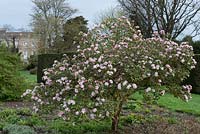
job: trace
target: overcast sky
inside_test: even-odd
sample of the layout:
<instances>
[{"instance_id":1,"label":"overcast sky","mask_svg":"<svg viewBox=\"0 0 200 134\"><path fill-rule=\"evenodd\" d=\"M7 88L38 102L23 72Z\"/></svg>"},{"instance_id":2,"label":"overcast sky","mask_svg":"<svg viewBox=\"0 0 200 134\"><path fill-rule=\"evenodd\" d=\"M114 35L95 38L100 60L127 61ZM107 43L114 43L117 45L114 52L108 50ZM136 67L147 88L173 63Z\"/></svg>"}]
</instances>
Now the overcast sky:
<instances>
[{"instance_id":1,"label":"overcast sky","mask_svg":"<svg viewBox=\"0 0 200 134\"><path fill-rule=\"evenodd\" d=\"M0 27L5 24L9 24L16 28L20 28L22 27L27 29L29 25L31 19L30 15L32 10L33 5L31 1L32 0L0 0ZM95 19L95 16L100 12L109 8L114 7L118 4L117 3L116 0L68 0L69 4L70 2L71 7L75 8L79 10L77 14L78 15L83 15L88 21L89 19L89 24L92 25Z\"/></svg>"},{"instance_id":2,"label":"overcast sky","mask_svg":"<svg viewBox=\"0 0 200 134\"><path fill-rule=\"evenodd\" d=\"M15 28L21 28L30 29L29 25L30 23L31 18L30 15L32 11L33 5L34 4L30 1L32 0L0 0L0 27L1 27L5 24L9 24L13 26ZM117 0L68 0L70 6L79 10L77 14L76 13L77 16L80 15L84 16L88 21L89 19L89 26L92 26L94 23L99 13L104 10L108 10L109 8L114 7L117 5ZM187 29L182 36L183 37L184 35L188 34L190 30ZM196 38L199 39L200 37Z\"/></svg>"}]
</instances>

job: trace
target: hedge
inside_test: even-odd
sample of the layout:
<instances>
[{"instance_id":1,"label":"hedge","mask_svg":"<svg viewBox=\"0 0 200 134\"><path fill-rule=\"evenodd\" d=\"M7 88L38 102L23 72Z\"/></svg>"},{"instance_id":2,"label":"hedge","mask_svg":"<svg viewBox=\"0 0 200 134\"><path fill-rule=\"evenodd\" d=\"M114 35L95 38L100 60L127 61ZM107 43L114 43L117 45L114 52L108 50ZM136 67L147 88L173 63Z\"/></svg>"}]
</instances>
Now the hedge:
<instances>
[{"instance_id":1,"label":"hedge","mask_svg":"<svg viewBox=\"0 0 200 134\"><path fill-rule=\"evenodd\" d=\"M195 54L200 54L200 41L195 41L197 42L193 42L192 44L194 51Z\"/></svg>"},{"instance_id":2,"label":"hedge","mask_svg":"<svg viewBox=\"0 0 200 134\"><path fill-rule=\"evenodd\" d=\"M63 55L64 54L40 54L42 55L38 55L38 59L37 74L37 81L38 83L42 82L43 70L52 66L55 60L59 60L58 61L62 59ZM76 53L74 52L66 52L68 53L64 53L66 54L70 57L71 57Z\"/></svg>"},{"instance_id":3,"label":"hedge","mask_svg":"<svg viewBox=\"0 0 200 134\"><path fill-rule=\"evenodd\" d=\"M192 70L190 74L190 77L183 83L186 84L191 84L193 87L192 93L195 93L200 94L200 54L196 54L195 57L194 57L197 62L197 64L195 68L195 69Z\"/></svg>"}]
</instances>

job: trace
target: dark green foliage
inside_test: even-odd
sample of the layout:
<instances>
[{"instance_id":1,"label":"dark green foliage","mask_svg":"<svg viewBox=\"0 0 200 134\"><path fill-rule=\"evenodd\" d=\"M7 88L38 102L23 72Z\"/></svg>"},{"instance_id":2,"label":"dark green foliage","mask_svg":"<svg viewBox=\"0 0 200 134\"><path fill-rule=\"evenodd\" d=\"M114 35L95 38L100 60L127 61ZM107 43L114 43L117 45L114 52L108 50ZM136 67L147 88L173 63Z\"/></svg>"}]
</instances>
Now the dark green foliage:
<instances>
[{"instance_id":1,"label":"dark green foliage","mask_svg":"<svg viewBox=\"0 0 200 134\"><path fill-rule=\"evenodd\" d=\"M3 129L3 132L6 134L36 134L36 133L33 129L28 126L24 126L12 124L10 124L6 125Z\"/></svg>"},{"instance_id":2,"label":"dark green foliage","mask_svg":"<svg viewBox=\"0 0 200 134\"><path fill-rule=\"evenodd\" d=\"M42 55L38 55L38 62L37 77L37 81L38 83L42 82L43 70L44 69L48 68L52 66L55 60L59 60L58 61L62 59L63 55L63 54L40 54ZM74 52L68 52L64 54L67 54L67 56L71 57L72 56L76 53Z\"/></svg>"},{"instance_id":3,"label":"dark green foliage","mask_svg":"<svg viewBox=\"0 0 200 134\"><path fill-rule=\"evenodd\" d=\"M193 41L192 36L186 35L188 36L186 36L180 41L183 42L188 42L189 44L189 45L193 46L194 53L196 54L200 54L200 41Z\"/></svg>"},{"instance_id":4,"label":"dark green foliage","mask_svg":"<svg viewBox=\"0 0 200 134\"><path fill-rule=\"evenodd\" d=\"M37 81L38 83L42 82L43 70L44 69L50 67L51 67L55 60L57 60L61 59L62 55L63 54L40 54L42 55L38 55L38 64L37 77Z\"/></svg>"},{"instance_id":5,"label":"dark green foliage","mask_svg":"<svg viewBox=\"0 0 200 134\"><path fill-rule=\"evenodd\" d=\"M28 70L30 70L36 68L38 63L38 56L36 55L31 55L28 60L28 64L26 68Z\"/></svg>"},{"instance_id":6,"label":"dark green foliage","mask_svg":"<svg viewBox=\"0 0 200 134\"><path fill-rule=\"evenodd\" d=\"M181 42L188 42L190 46L191 45L194 43L192 38L193 37L188 35L184 37Z\"/></svg>"},{"instance_id":7,"label":"dark green foliage","mask_svg":"<svg viewBox=\"0 0 200 134\"><path fill-rule=\"evenodd\" d=\"M200 94L200 41L193 41L191 36L185 36L182 41L184 42L188 42L189 44L193 46L194 53L196 54L195 57L194 57L197 62L196 68L191 71L190 73L190 77L186 80L185 79L184 84L190 84L194 87L193 88L192 92L194 93L196 93Z\"/></svg>"},{"instance_id":8,"label":"dark green foliage","mask_svg":"<svg viewBox=\"0 0 200 134\"><path fill-rule=\"evenodd\" d=\"M74 44L75 40L77 43L80 39L82 37L78 34L81 32L87 33L86 32L88 31L87 24L87 20L83 19L85 18L81 16L80 16L70 19L64 24L63 29L64 31L63 36L58 36L56 37L56 41L53 43L55 44L53 48L53 52L58 53L65 53L67 51L71 51L76 49L77 44Z\"/></svg>"},{"instance_id":9,"label":"dark green foliage","mask_svg":"<svg viewBox=\"0 0 200 134\"><path fill-rule=\"evenodd\" d=\"M195 68L195 69L192 70L190 74L190 77L183 83L190 84L193 86L192 92L194 93L196 93L200 94L200 54L196 54L195 57L194 57L197 62L197 64Z\"/></svg>"},{"instance_id":10,"label":"dark green foliage","mask_svg":"<svg viewBox=\"0 0 200 134\"><path fill-rule=\"evenodd\" d=\"M106 120L101 122L98 122L94 120L86 120L86 121L75 124L73 122L65 121L66 120L50 117L52 118L43 118L43 116L40 116L31 112L30 109L6 109L1 111L0 112L0 130L4 130L4 134L15 134L16 130L20 131L22 127L23 128L24 128L26 132L29 130L34 130L32 129L33 127L35 131L42 133L55 134L86 134L84 133L102 134L110 130L110 126L111 122L110 120ZM22 134L26 134L26 133L22 133Z\"/></svg>"},{"instance_id":11,"label":"dark green foliage","mask_svg":"<svg viewBox=\"0 0 200 134\"><path fill-rule=\"evenodd\" d=\"M0 47L0 100L14 100L19 99L21 95L24 91L26 89L27 85L24 81L24 79L20 76L19 71L19 70L21 66L20 56L17 54L9 52L8 50L1 46Z\"/></svg>"},{"instance_id":12,"label":"dark green foliage","mask_svg":"<svg viewBox=\"0 0 200 134\"><path fill-rule=\"evenodd\" d=\"M197 42L193 42L192 47L193 45L194 53L196 54L200 54L200 41L195 41Z\"/></svg>"}]
</instances>

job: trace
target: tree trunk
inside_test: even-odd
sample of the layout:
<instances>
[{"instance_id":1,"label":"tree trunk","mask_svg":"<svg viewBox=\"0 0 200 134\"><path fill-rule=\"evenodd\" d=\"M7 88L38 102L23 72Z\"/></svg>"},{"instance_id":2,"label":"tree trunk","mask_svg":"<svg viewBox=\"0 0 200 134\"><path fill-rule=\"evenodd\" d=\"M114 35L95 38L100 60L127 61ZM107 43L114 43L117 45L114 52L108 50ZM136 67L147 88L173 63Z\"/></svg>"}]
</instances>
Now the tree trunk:
<instances>
[{"instance_id":1,"label":"tree trunk","mask_svg":"<svg viewBox=\"0 0 200 134\"><path fill-rule=\"evenodd\" d=\"M119 121L119 117L115 116L112 118L112 129L114 133L118 133L117 132Z\"/></svg>"},{"instance_id":2,"label":"tree trunk","mask_svg":"<svg viewBox=\"0 0 200 134\"><path fill-rule=\"evenodd\" d=\"M126 97L124 97L120 102L116 110L112 119L112 129L114 133L117 133L119 121L119 117L122 109L123 104L125 100L124 98Z\"/></svg>"}]
</instances>

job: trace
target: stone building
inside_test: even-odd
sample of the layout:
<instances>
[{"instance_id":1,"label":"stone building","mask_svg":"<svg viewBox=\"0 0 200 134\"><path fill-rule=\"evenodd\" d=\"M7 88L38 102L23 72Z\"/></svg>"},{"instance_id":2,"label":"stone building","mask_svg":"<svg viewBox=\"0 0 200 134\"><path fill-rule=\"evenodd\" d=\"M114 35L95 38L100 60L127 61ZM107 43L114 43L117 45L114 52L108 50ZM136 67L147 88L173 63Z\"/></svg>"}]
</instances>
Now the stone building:
<instances>
[{"instance_id":1,"label":"stone building","mask_svg":"<svg viewBox=\"0 0 200 134\"><path fill-rule=\"evenodd\" d=\"M27 62L29 57L32 55L37 54L37 49L38 51L37 44L37 39L34 37L32 32L17 32L19 31L13 32L9 32L5 30L7 29L0 29L0 43L3 42L5 42L6 43L8 47L12 48L12 50L16 52L21 53L21 57L24 62Z\"/></svg>"}]
</instances>

